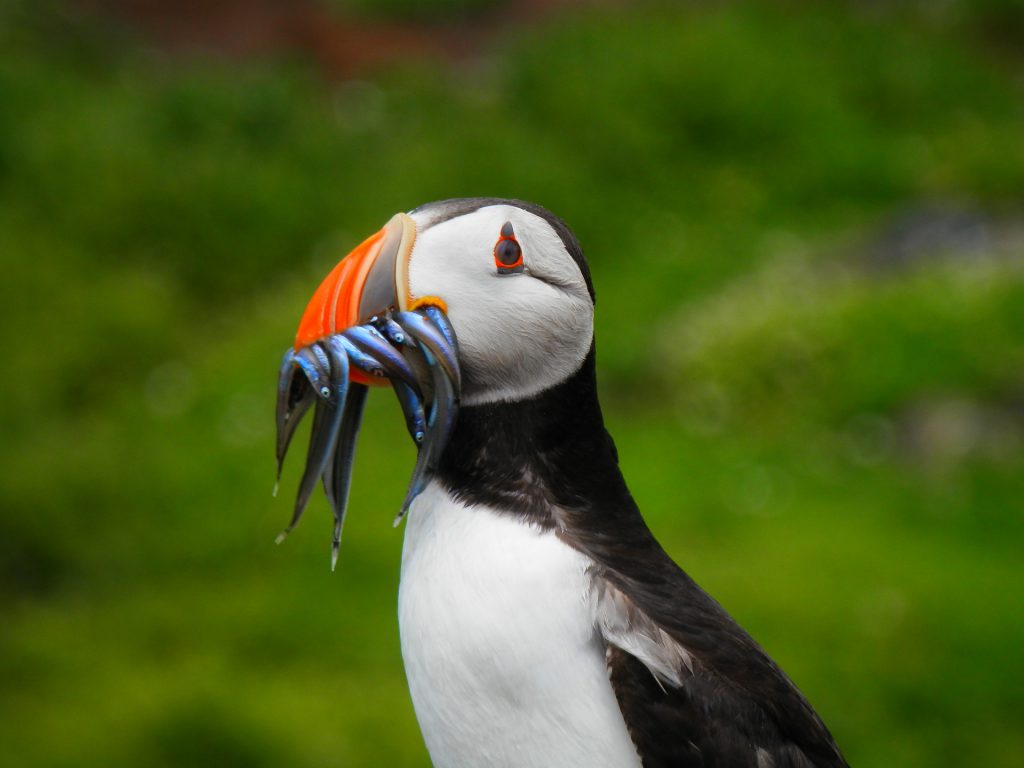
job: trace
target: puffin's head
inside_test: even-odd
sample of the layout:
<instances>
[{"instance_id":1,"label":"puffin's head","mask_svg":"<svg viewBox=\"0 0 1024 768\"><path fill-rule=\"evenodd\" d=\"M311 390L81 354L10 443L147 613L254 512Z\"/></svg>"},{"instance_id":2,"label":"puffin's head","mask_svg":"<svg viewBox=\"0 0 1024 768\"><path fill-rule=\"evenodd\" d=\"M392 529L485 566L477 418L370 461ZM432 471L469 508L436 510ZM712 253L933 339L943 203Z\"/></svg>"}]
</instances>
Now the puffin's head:
<instances>
[{"instance_id":1,"label":"puffin's head","mask_svg":"<svg viewBox=\"0 0 1024 768\"><path fill-rule=\"evenodd\" d=\"M593 287L578 242L565 224L541 207L519 201L475 198L440 201L398 214L339 263L319 286L303 315L294 344L282 363L278 396L278 474L294 428L310 405L317 403L310 449L292 523L296 523L320 477L335 510L335 554L345 508L354 442L367 384L392 383L406 416L407 425L420 451L402 513L428 482L453 431L459 406L527 399L566 380L581 367L593 342Z\"/></svg>"},{"instance_id":2,"label":"puffin's head","mask_svg":"<svg viewBox=\"0 0 1024 768\"><path fill-rule=\"evenodd\" d=\"M539 206L519 201L479 198L439 201L394 216L383 229L361 244L328 275L306 309L296 341L296 349L376 316L434 305L445 311L458 339L458 357L462 372L462 401L464 405L526 398L563 381L580 367L591 345L593 333L593 290L587 266L576 238L563 222Z\"/></svg>"}]
</instances>

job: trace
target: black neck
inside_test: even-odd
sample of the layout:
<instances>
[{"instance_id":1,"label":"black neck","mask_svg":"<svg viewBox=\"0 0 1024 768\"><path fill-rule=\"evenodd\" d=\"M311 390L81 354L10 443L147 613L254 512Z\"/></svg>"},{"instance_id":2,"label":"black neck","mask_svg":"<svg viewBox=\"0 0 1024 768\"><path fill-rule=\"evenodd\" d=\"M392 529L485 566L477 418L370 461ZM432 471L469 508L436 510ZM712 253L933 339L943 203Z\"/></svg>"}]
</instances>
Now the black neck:
<instances>
[{"instance_id":1,"label":"black neck","mask_svg":"<svg viewBox=\"0 0 1024 768\"><path fill-rule=\"evenodd\" d=\"M566 381L527 400L465 407L460 411L456 428L440 464L439 475L451 493L464 502L482 504L509 511L543 525L555 526L553 507L575 510L635 508L620 472L614 443L605 429L597 395L593 344L580 369Z\"/></svg>"}]
</instances>

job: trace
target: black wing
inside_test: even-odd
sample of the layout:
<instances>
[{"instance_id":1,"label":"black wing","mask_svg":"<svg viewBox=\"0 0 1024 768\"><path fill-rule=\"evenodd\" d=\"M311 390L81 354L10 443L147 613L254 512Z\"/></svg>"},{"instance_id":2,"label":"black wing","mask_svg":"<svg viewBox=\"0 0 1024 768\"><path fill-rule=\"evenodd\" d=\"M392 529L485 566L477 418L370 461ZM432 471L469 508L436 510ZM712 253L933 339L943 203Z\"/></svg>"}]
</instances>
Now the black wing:
<instances>
[{"instance_id":1,"label":"black wing","mask_svg":"<svg viewBox=\"0 0 1024 768\"><path fill-rule=\"evenodd\" d=\"M604 591L617 590L616 609L630 613L619 626L631 627L642 640L639 648L615 631L607 633L610 678L622 712L645 768L733 767L768 768L840 768L847 765L829 731L798 689L755 641L663 551L637 515L628 533L620 530L613 538L599 534L570 537L597 562L593 575ZM666 678L658 661L685 658L685 664L677 664L678 673ZM667 647L665 654L651 662L651 638Z\"/></svg>"}]
</instances>

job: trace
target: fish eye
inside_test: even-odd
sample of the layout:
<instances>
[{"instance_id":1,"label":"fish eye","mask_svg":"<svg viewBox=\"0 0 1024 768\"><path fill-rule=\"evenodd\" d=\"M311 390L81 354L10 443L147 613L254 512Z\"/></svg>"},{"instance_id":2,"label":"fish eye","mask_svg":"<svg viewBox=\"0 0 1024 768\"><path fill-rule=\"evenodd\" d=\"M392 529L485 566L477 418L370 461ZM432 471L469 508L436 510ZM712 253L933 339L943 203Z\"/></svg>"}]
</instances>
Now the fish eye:
<instances>
[{"instance_id":1,"label":"fish eye","mask_svg":"<svg viewBox=\"0 0 1024 768\"><path fill-rule=\"evenodd\" d=\"M511 222L505 222L501 229L499 238L494 247L494 260L498 275L506 275L524 272L524 266L522 250L515 236Z\"/></svg>"}]
</instances>

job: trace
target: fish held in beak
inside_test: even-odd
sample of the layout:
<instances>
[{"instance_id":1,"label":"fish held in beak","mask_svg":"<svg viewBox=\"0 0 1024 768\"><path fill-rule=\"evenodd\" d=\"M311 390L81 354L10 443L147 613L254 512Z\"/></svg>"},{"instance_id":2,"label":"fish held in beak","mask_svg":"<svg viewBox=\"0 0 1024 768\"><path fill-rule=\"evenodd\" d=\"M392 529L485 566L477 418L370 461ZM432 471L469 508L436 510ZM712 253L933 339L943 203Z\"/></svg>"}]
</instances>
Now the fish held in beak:
<instances>
[{"instance_id":1,"label":"fish held in beak","mask_svg":"<svg viewBox=\"0 0 1024 768\"><path fill-rule=\"evenodd\" d=\"M408 263L417 230L411 217L397 213L382 230L363 242L333 269L316 291L302 317L293 347L286 351L279 370L276 411L277 430L276 453L278 479L295 430L311 407L314 413L308 452L290 523L278 537L279 544L299 522L319 479L333 510L334 524L331 542L331 569L336 565L348 500L355 449L369 386L392 385L418 453L407 492L395 521L396 526L436 471L457 421L461 389L458 342L441 302L413 302L408 291Z\"/></svg>"}]
</instances>

